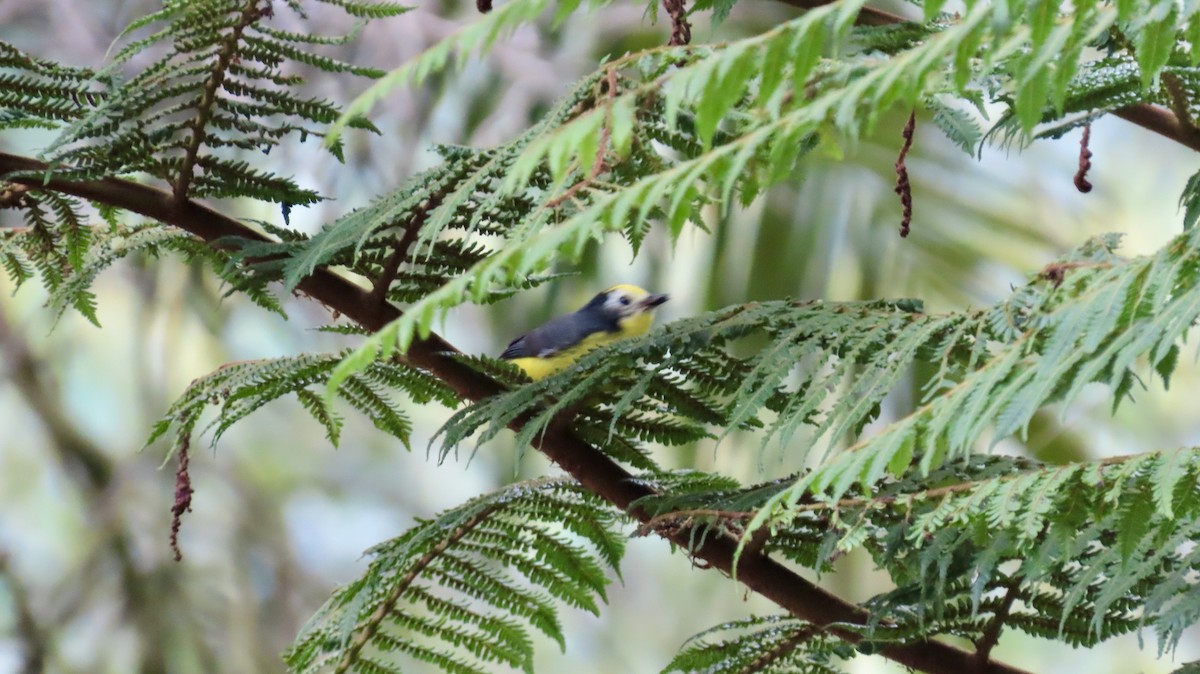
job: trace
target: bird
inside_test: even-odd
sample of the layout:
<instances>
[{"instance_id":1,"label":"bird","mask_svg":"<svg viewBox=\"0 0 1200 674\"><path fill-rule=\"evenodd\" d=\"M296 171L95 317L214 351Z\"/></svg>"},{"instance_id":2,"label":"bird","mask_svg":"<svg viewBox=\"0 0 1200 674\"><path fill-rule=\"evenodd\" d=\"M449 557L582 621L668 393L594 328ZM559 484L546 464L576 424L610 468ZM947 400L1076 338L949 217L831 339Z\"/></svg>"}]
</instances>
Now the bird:
<instances>
[{"instance_id":1,"label":"bird","mask_svg":"<svg viewBox=\"0 0 1200 674\"><path fill-rule=\"evenodd\" d=\"M653 322L653 310L669 299L667 294L653 294L635 285L619 284L600 292L578 311L556 317L512 341L501 355L501 359L510 360L521 369L533 380L539 380L566 368L585 353L601 345L647 333Z\"/></svg>"}]
</instances>

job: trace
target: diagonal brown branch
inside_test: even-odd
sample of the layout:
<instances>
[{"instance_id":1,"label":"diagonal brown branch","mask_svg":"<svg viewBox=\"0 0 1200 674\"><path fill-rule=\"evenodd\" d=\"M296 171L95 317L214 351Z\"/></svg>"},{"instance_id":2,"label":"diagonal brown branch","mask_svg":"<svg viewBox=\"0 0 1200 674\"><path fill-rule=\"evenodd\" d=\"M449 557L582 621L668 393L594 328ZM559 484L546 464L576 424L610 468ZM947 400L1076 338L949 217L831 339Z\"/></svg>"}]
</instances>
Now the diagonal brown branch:
<instances>
[{"instance_id":1,"label":"diagonal brown branch","mask_svg":"<svg viewBox=\"0 0 1200 674\"><path fill-rule=\"evenodd\" d=\"M177 202L169 192L123 180L71 181L52 177L45 182L35 178L17 178L15 182L39 186L127 210L185 230L209 242L225 237L264 241L266 237L207 206L189 201ZM864 610L824 590L759 551L751 549L742 553L735 572L738 580L793 614L855 644L862 637L833 623L865 624L868 616ZM558 417L535 439L535 446L580 483L641 522L651 519L645 511L630 505L653 492L598 449L578 438L563 418ZM379 330L401 314L392 304L373 302L372 292L323 267L299 283L299 290L369 330ZM459 351L435 333L413 342L405 357L407 361L441 378L465 400L476 401L502 392L496 383L452 358ZM975 669L975 654L934 640L886 647L879 653L901 664L924 672L955 674ZM732 577L738 541L731 537L710 537L692 553L696 559ZM0 176L20 171L41 176L47 168L43 162L0 152ZM1022 670L990 661L981 671L991 674L1021 674ZM665 537L686 551L692 544L691 532L686 529ZM521 416L509 426L518 431L528 419Z\"/></svg>"},{"instance_id":2,"label":"diagonal brown branch","mask_svg":"<svg viewBox=\"0 0 1200 674\"><path fill-rule=\"evenodd\" d=\"M24 646L24 664L20 670L21 674L38 674L46 670L52 645L49 633L39 622L33 611L32 603L22 582L10 567L6 553L0 550L0 587L7 586L9 602L12 606L16 618L15 635Z\"/></svg>"}]
</instances>

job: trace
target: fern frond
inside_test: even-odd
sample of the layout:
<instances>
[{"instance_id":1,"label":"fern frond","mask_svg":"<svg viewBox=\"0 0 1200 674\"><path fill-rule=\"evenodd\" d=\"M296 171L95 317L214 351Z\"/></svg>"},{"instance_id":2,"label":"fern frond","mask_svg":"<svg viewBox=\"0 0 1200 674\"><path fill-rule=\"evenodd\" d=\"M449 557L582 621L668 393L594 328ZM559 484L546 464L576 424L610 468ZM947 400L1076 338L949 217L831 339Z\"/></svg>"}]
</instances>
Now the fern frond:
<instances>
[{"instance_id":1,"label":"fern frond","mask_svg":"<svg viewBox=\"0 0 1200 674\"><path fill-rule=\"evenodd\" d=\"M827 534L813 566L820 567L836 552L864 546L897 583L897 589L868 601L874 627L865 634L875 641L895 642L947 633L978 639L989 620L1000 620L1008 627L1085 646L1144 627L1153 628L1166 648L1177 642L1185 628L1200 618L1200 602L1194 598L1194 576L1200 569L1200 555L1189 542L1198 534L1200 450L1188 448L1065 466L1046 466L1033 461L1003 457L973 456L969 462L951 462L923 477L915 472L837 501L817 499L798 504L776 518L764 549L773 550L772 538L804 542L809 553L822 532ZM669 512L685 513L698 505L725 507L730 496L719 493L661 500ZM759 486L758 498L745 505L770 504L786 485L775 483Z\"/></svg>"},{"instance_id":2,"label":"fern frond","mask_svg":"<svg viewBox=\"0 0 1200 674\"><path fill-rule=\"evenodd\" d=\"M463 63L472 52L483 56L497 40L517 27L540 16L550 4L547 0L512 0L497 7L492 11L478 16L453 34L437 43L415 58L380 78L354 101L328 131L326 145L338 143L345 128L353 125L356 120L364 119L375 105L398 88L406 86L416 86L445 69L452 60ZM557 4L556 18L561 19L574 11L580 4L579 0L568 0Z\"/></svg>"},{"instance_id":3,"label":"fern frond","mask_svg":"<svg viewBox=\"0 0 1200 674\"><path fill-rule=\"evenodd\" d=\"M93 231L81 203L75 198L53 192L38 190L26 190L21 193L20 204L27 227L7 234L0 244L0 254L4 260L4 266L17 287L37 275L51 294L50 302L59 317L68 306L73 307L92 323L98 326L95 296L87 287L78 287L73 280L88 263L88 253L93 245Z\"/></svg>"},{"instance_id":4,"label":"fern frond","mask_svg":"<svg viewBox=\"0 0 1200 674\"><path fill-rule=\"evenodd\" d=\"M75 68L33 57L0 40L0 128L57 128L61 123L76 120L89 108L100 103L105 95L98 83L93 82L94 72L88 69Z\"/></svg>"},{"instance_id":5,"label":"fern frond","mask_svg":"<svg viewBox=\"0 0 1200 674\"><path fill-rule=\"evenodd\" d=\"M552 598L595 612L605 593L605 568L615 568L623 552L623 538L613 530L619 518L607 504L569 479L544 479L515 484L448 511L369 551L375 557L364 576L337 592L305 628L285 657L297 673L360 670L364 661L391 671L401 671L393 652L414 657L449 672L482 672L488 662L531 673L533 665L531 628L565 644Z\"/></svg>"},{"instance_id":6,"label":"fern frond","mask_svg":"<svg viewBox=\"0 0 1200 674\"><path fill-rule=\"evenodd\" d=\"M311 50L315 46L340 43L342 38L319 39L266 25L273 14L272 3L261 0L169 0L162 10L133 23L123 36L154 26L152 34L128 43L118 50L109 66L95 75L93 85L103 88L85 112L64 117L70 123L42 153L58 173L77 179L91 179L141 171L171 183L178 198L247 196L290 205L308 204L319 198L313 191L301 189L292 180L265 173L236 158L247 149L267 153L285 137L321 136L340 112L331 102L299 96L296 90L302 79L279 72L287 62L302 63L326 72L375 77L382 72L339 62ZM403 9L391 3L324 1L359 17L393 16ZM155 57L147 66L127 79L116 73L152 49ZM340 157L340 147L331 146L331 152ZM41 96L67 94L58 90Z\"/></svg>"},{"instance_id":7,"label":"fern frond","mask_svg":"<svg viewBox=\"0 0 1200 674\"><path fill-rule=\"evenodd\" d=\"M294 393L307 412L325 428L327 436L336 445L343 422L319 393L343 354L306 354L292 357L243 362L227 365L193 382L154 427L147 445L170 432L177 440L192 437L203 410L211 406L218 406L218 415L207 427L213 429L214 443L235 423L269 402ZM346 381L339 389L339 397L370 418L377 428L399 439L408 447L411 424L392 396L393 391L402 391L419 404L438 402L447 406L456 405L457 397L447 385L423 371L397 363L377 363Z\"/></svg>"},{"instance_id":8,"label":"fern frond","mask_svg":"<svg viewBox=\"0 0 1200 674\"><path fill-rule=\"evenodd\" d=\"M1047 107L1061 109L1069 84L1090 46L1118 19L1116 10L1091 2L1070 20L1055 25L996 19L999 5L976 2L962 18L943 17L927 26L905 28L905 35L851 30L849 21L862 3L840 4L817 8L766 33L731 43L695 49L658 49L616 60L588 79L603 86L603 92L569 119L527 145L506 172L499 194L524 197L534 190L544 195L511 230L502 248L420 300L410 311L363 346L364 353L404 350L415 336L426 334L436 317L457 304L486 297L488 288L510 285L565 259L575 259L590 241L616 231L637 242L652 222L663 221L676 236L700 205L752 199L768 186L792 174L798 148L809 147L817 133L831 128L850 141L870 131L881 114L897 104L910 106L942 96L979 100L977 84L1002 73L1028 83L1011 100L1022 131L1029 135ZM678 139L685 156L673 160L632 140L644 136ZM860 40L862 52L834 61L821 61L822 46L845 43L852 36ZM544 217L546 205L560 206L563 196L578 202L556 226ZM590 166L601 166L601 176L623 176L618 190L591 181ZM1045 17L1022 4L1013 15L1041 22ZM1001 56L975 57L999 50ZM1063 88L1048 86L1062 78Z\"/></svg>"},{"instance_id":9,"label":"fern frond","mask_svg":"<svg viewBox=\"0 0 1200 674\"><path fill-rule=\"evenodd\" d=\"M1115 237L1099 238L1049 266L1010 299L975 317L959 317L979 334L970 350L970 371L942 384L946 390L930 391L923 405L910 415L830 459L816 471L802 479L776 504L781 507L807 493L825 493L836 499L854 484L872 485L888 473L901 475L913 464L925 473L949 458L966 458L986 431L997 441L1025 429L1036 410L1053 401L1069 405L1085 385L1095 382L1107 383L1115 393L1114 405L1119 404L1133 383L1132 367L1143 357L1154 370L1169 373L1177 358L1178 344L1200 314L1200 244L1194 229L1179 236L1153 256L1127 260L1114 255Z\"/></svg>"},{"instance_id":10,"label":"fern frond","mask_svg":"<svg viewBox=\"0 0 1200 674\"><path fill-rule=\"evenodd\" d=\"M855 654L853 647L833 637L822 634L820 629L807 622L788 616L751 617L752 618L724 623L691 637L663 672L719 674L749 673L776 674L790 673L809 674L837 674L842 671L838 662ZM721 641L710 641L716 634L726 638Z\"/></svg>"},{"instance_id":11,"label":"fern frond","mask_svg":"<svg viewBox=\"0 0 1200 674\"><path fill-rule=\"evenodd\" d=\"M833 442L872 418L880 401L921 350L931 347L962 318L932 317L913 312L920 304L911 302L834 303L778 301L730 308L673 323L644 337L616 342L584 355L570 369L457 411L438 433L444 454L476 432L478 443L487 442L517 418L526 419L516 442L527 444L562 410L571 409L577 417L577 427L605 433L607 438L632 437L670 444L685 444L712 435L714 428L766 427L765 442L776 433L789 438L797 426L808 422ZM727 345L752 333L768 340L760 351L742 359L727 354ZM850 394L827 407L819 395L800 396L799 392L833 390L849 380L854 384ZM777 413L769 424L759 416L769 408ZM701 371L708 375L693 378L684 374ZM837 356L835 367L823 366Z\"/></svg>"}]
</instances>

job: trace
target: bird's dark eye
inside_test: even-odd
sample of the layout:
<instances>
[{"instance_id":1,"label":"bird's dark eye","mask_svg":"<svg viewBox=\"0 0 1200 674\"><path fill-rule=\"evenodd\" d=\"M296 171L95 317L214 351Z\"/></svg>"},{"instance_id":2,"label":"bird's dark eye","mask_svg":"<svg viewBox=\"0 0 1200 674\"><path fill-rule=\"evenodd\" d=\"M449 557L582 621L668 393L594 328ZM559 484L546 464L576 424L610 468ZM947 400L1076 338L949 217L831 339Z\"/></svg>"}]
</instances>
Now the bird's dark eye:
<instances>
[{"instance_id":1,"label":"bird's dark eye","mask_svg":"<svg viewBox=\"0 0 1200 674\"><path fill-rule=\"evenodd\" d=\"M623 305L629 305L630 303L630 298L627 296L622 296L619 298L619 302Z\"/></svg>"}]
</instances>

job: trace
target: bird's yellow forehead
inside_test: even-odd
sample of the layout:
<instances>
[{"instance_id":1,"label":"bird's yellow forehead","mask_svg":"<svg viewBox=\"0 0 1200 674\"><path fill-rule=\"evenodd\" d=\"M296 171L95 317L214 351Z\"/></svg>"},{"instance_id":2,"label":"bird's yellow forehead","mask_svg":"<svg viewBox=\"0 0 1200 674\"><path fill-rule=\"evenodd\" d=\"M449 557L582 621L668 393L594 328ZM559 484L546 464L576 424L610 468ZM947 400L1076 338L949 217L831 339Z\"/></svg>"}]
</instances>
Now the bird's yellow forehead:
<instances>
[{"instance_id":1,"label":"bird's yellow forehead","mask_svg":"<svg viewBox=\"0 0 1200 674\"><path fill-rule=\"evenodd\" d=\"M617 284L605 290L605 293L611 293L618 290L623 291L627 294L637 298L647 296L649 293L645 290L639 287L629 284Z\"/></svg>"}]
</instances>

